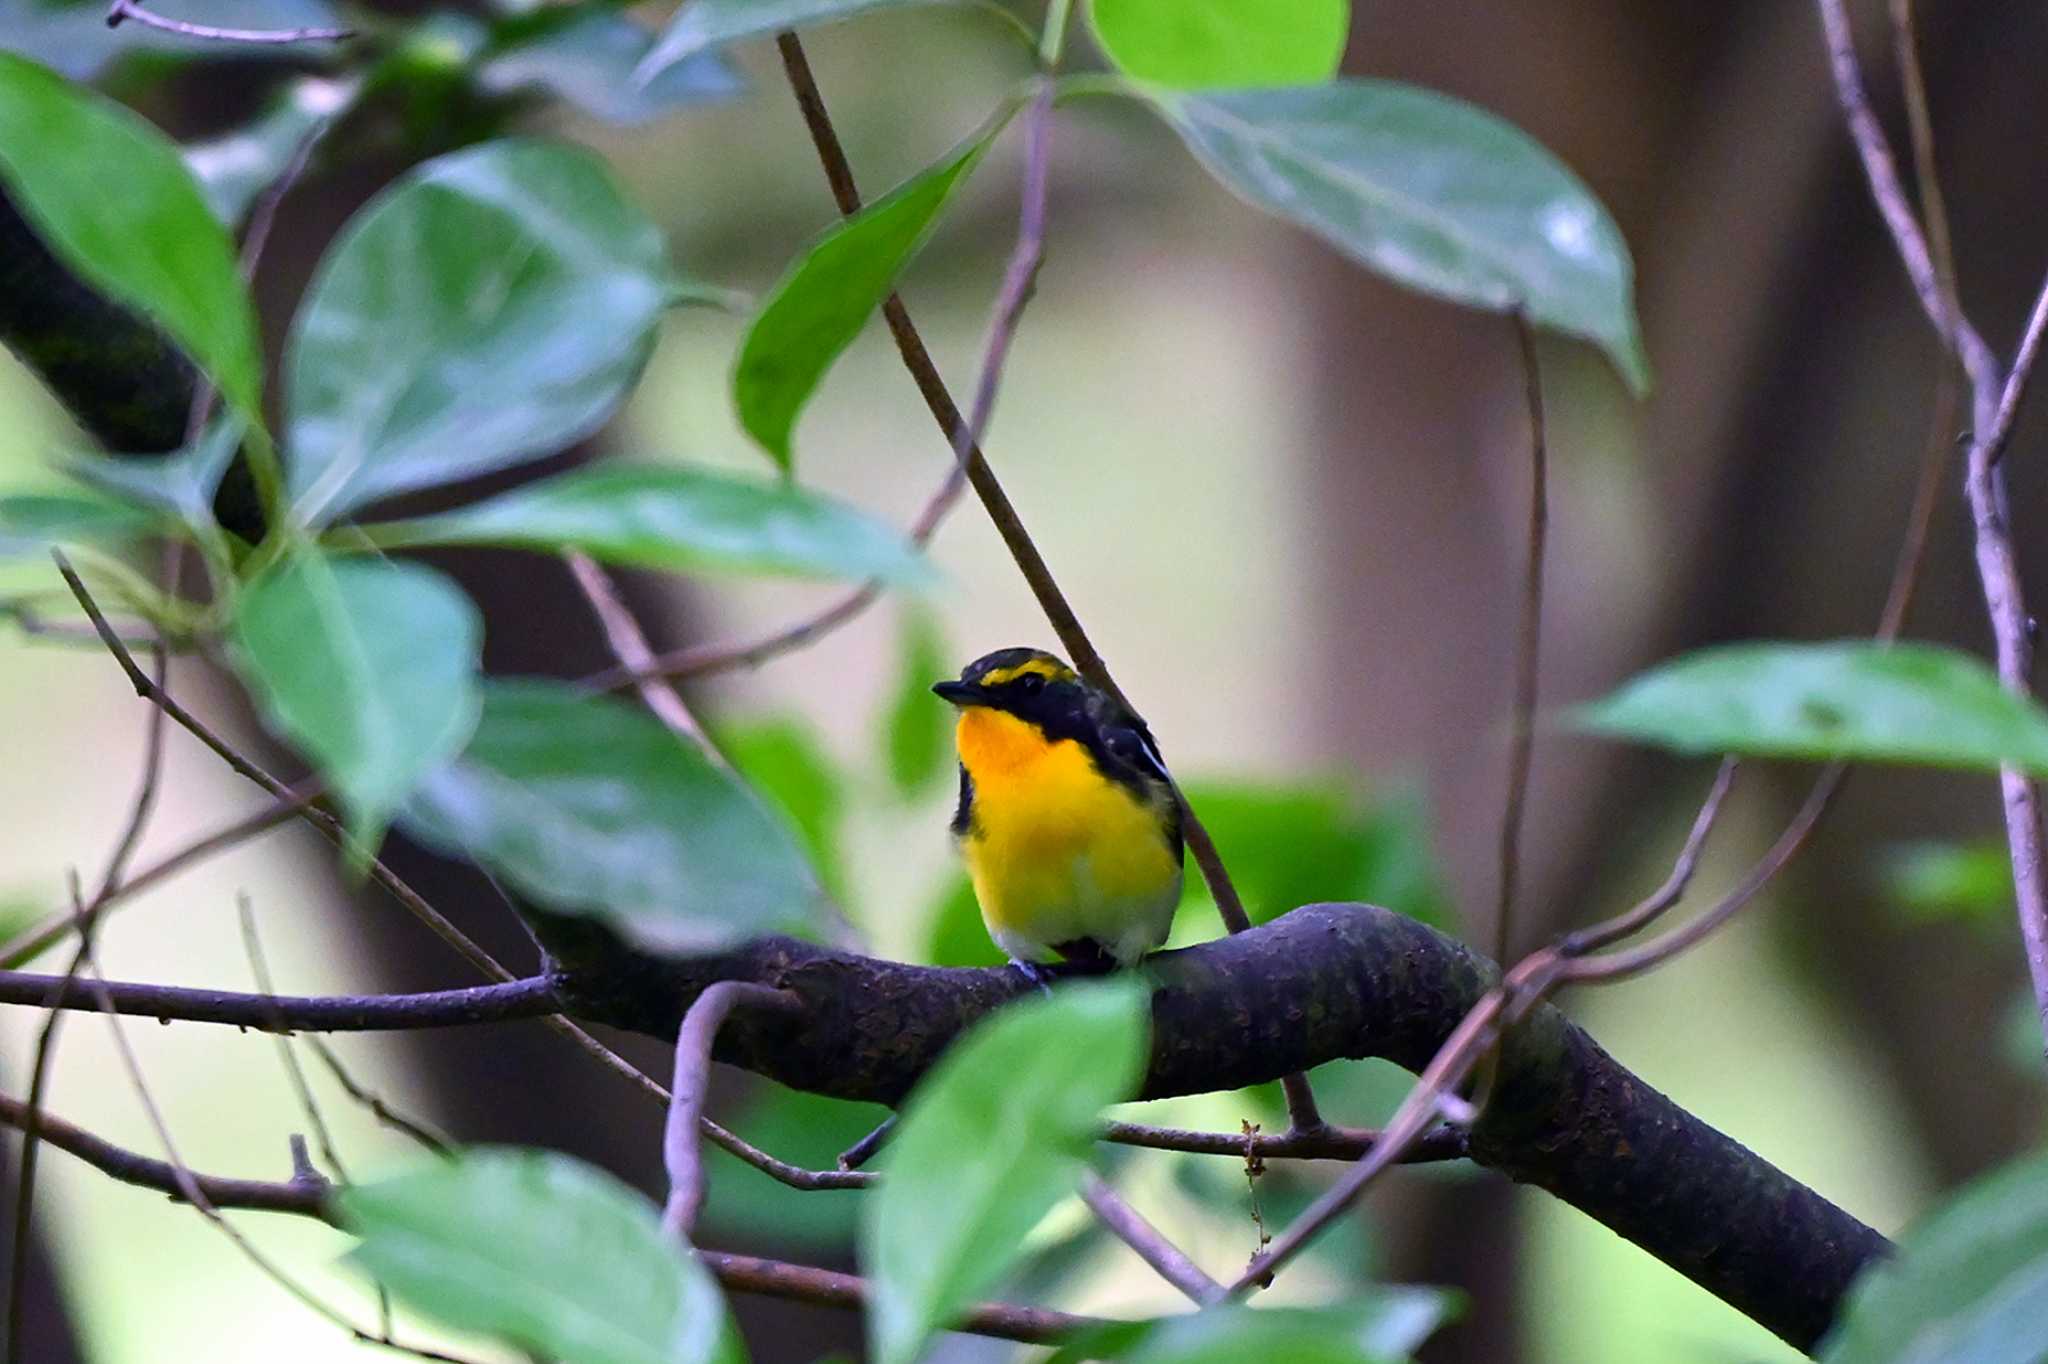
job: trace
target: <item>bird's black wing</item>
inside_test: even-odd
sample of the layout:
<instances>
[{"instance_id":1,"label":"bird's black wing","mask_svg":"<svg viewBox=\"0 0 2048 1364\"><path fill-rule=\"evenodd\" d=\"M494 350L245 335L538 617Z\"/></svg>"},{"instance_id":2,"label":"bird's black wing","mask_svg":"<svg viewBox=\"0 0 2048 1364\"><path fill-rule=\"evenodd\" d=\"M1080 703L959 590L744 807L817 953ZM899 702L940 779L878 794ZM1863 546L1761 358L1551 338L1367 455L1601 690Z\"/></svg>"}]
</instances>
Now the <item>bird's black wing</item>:
<instances>
[{"instance_id":1,"label":"bird's black wing","mask_svg":"<svg viewBox=\"0 0 2048 1364\"><path fill-rule=\"evenodd\" d=\"M959 765L959 795L957 808L950 826L951 832L957 836L965 836L969 829L973 796L973 782L964 763Z\"/></svg>"}]
</instances>

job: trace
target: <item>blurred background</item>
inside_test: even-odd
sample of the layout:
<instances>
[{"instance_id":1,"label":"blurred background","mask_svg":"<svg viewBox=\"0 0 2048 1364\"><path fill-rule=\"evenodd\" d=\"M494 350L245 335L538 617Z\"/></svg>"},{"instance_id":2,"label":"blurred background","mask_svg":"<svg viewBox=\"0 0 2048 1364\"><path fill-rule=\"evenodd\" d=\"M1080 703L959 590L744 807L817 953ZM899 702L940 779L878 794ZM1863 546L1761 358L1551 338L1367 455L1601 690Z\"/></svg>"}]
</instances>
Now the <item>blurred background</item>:
<instances>
[{"instance_id":1,"label":"blurred background","mask_svg":"<svg viewBox=\"0 0 2048 1364\"><path fill-rule=\"evenodd\" d=\"M1299 897L1374 895L1489 944L1528 435L1508 323L1401 292L1225 195L1140 108L1086 100L1059 115L1049 256L1011 364L987 449L1053 568L1178 772L1244 813L1222 851ZM1786 2L1423 6L1358 0L1347 70L1434 86L1509 118L1562 156L1609 205L1633 250L1655 391L1636 404L1592 348L1546 337L1541 347L1554 469L1543 694L1548 707L1594 697L1653 659L1718 639L1866 634L1874 626L1927 432L1937 353L1865 194L1832 98L1814 12ZM1855 777L1815 845L1729 933L1652 977L1566 999L1566 1008L1641 1076L1883 1231L1896 1231L1943 1190L2038 1139L2043 1089L2019 1001L2024 976L1998 873L1911 844L1972 845L2001 836L1993 782L1878 768ZM935 652L944 672L995 646L1052 641L985 519L970 501L934 542L946 584L921 603L886 602L813 648L697 694L746 767L826 846L843 901L877 952L946 958L959 941L944 778L905 798L888 780L884 728L910 659ZM1284 1294L1313 1298L1368 1276L1462 1286L1471 1308L1423 1357L1440 1362L1760 1361L1797 1355L1575 1211L1481 1171L1397 1171ZM369 1358L254 1274L199 1218L46 1152L38 1220L64 1312L47 1314L49 1358L113 1363ZM109 976L249 988L234 900L247 892L281 992L467 985L468 971L392 906L339 881L324 846L294 825L138 900L101 937ZM603 150L695 276L760 291L833 215L795 109L766 45L739 51L752 94L631 130L547 110L528 125ZM2040 88L2048 12L2035 5L1934 5L1921 23L1965 304L1996 349L2007 350L2048 259ZM0 631L0 907L25 918L61 904L65 867L102 861L136 783L145 712L104 654L43 645ZM557 1144L658 1188L659 1113L537 1024L335 1044L367 1086L469 1140ZM1516 947L1620 908L1662 877L1712 769L1543 728L1538 737ZM974 125L1023 60L986 15L937 6L884 13L809 36L812 61L870 195L920 168ZM186 1025L132 1030L186 1160L201 1170L284 1177L287 1134L306 1130L270 1039ZM834 370L797 432L804 480L907 522L946 470L946 448L876 325ZM677 313L639 391L599 447L763 472L724 395L744 317ZM1002 143L903 290L956 394L967 389L1015 219L1015 140ZM607 661L581 600L551 562L477 553L445 558L486 605L493 667L578 675ZM1214 1270L1254 1250L1253 1198L1237 1163L1146 1153L1119 1161L1120 1185ZM717 1171L710 1242L849 1265L853 1194L791 1194L738 1167ZM329 236L403 162L371 158L312 178L287 202L259 284L273 342ZM1056 1213L1041 1268L1015 1290L1093 1312L1168 1308L1172 1296L1131 1256ZM750 635L828 599L831 587L638 584L638 599L667 643ZM823 1163L878 1116L721 1076L721 1115L779 1155ZM50 1090L53 1111L140 1149L154 1144L98 1019L68 1026ZM182 137L245 119L281 75L276 64L226 63L134 85L148 114ZM1943 496L1912 634L1988 650L1959 494ZM254 809L252 790L174 732L165 798L145 859ZM1706 896L1777 831L1811 774L1783 764L1746 772L1698 883ZM0 482L34 483L48 451L79 439L32 378L0 357ZM517 966L532 952L488 886L401 846L400 870ZM857 1345L853 1317L739 1299L758 1360L808 1360ZM245 1215L248 1231L323 1293L370 1311L324 1228ZM2041 403L2012 443L2013 512L2030 583L2048 584ZM324 1111L353 1170L408 1158L408 1147L323 1081ZM1354 1066L1319 1078L1331 1118L1366 1124L1399 1097L1398 1076ZM1280 1117L1272 1096L1246 1094L1152 1108L1155 1118L1221 1127ZM1860 37L1879 108L1904 146L1882 7L1859 5ZM1312 1193L1327 1169L1269 1173L1256 1195L1269 1224ZM173 689L253 737L231 691L187 665ZM0 1016L0 1070L19 1089L40 1018ZM1287 868L1290 837L1313 825L1337 851ZM945 1359L1006 1359L1016 1347L961 1339ZM47 585L33 564L0 577L7 591ZM1213 910L1192 909L1182 936L1217 932Z\"/></svg>"}]
</instances>

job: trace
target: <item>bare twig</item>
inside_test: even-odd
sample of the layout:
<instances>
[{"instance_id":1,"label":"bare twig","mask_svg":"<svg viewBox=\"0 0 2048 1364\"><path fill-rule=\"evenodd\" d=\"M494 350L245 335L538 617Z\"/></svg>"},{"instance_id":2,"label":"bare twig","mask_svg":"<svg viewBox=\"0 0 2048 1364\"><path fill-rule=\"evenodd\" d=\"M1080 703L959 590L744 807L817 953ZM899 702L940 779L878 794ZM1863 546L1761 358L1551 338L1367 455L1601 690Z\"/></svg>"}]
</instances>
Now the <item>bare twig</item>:
<instances>
[{"instance_id":1,"label":"bare twig","mask_svg":"<svg viewBox=\"0 0 2048 1364\"><path fill-rule=\"evenodd\" d=\"M906 368L1067 655L1078 671L1123 703L1129 704L1082 626L981 450L1005 356L1043 255L1052 94L1051 82L1043 79L1025 115L1027 150L1018 238L996 306L976 391L974 420L964 420L899 294L884 299L882 313ZM848 217L860 210L861 199L852 171L797 34L783 31L776 39L781 62L839 210ZM1242 901L1204 825L1177 788L1187 849L1204 876L1227 930L1236 934L1251 926ZM1305 1077L1288 1077L1284 1083L1293 1125L1309 1130L1322 1124Z\"/></svg>"},{"instance_id":2,"label":"bare twig","mask_svg":"<svg viewBox=\"0 0 2048 1364\"><path fill-rule=\"evenodd\" d=\"M425 1149L437 1155L446 1156L453 1154L455 1142L426 1123L396 1111L377 1094L361 1085L344 1065L332 1048L321 1037L310 1035L303 1039L316 1056L328 1070L335 1082L351 1100L364 1108L381 1124L408 1137Z\"/></svg>"},{"instance_id":3,"label":"bare twig","mask_svg":"<svg viewBox=\"0 0 2048 1364\"><path fill-rule=\"evenodd\" d=\"M346 28L323 27L265 30L224 27L175 19L154 13L135 0L112 0L106 20L108 28L116 28L125 20L132 19L145 26L195 39L228 43L263 45L289 44L305 41L340 41L354 38L354 31Z\"/></svg>"},{"instance_id":4,"label":"bare twig","mask_svg":"<svg viewBox=\"0 0 2048 1364\"><path fill-rule=\"evenodd\" d=\"M311 786L287 790L278 801L166 855L125 882L110 882L92 904L95 915L108 912L178 873L214 855L237 846L300 815L317 791ZM13 962L28 960L76 930L77 917L54 912L0 947L0 961Z\"/></svg>"},{"instance_id":5,"label":"bare twig","mask_svg":"<svg viewBox=\"0 0 2048 1364\"><path fill-rule=\"evenodd\" d=\"M349 1177L331 1133L292 1045L291 1030L277 1013L272 1028L281 1062L301 1110L306 1117L316 1144L336 1179L347 1184ZM259 938L251 904L246 893L237 896L237 910L245 951L260 997L275 1002L276 994Z\"/></svg>"},{"instance_id":6,"label":"bare twig","mask_svg":"<svg viewBox=\"0 0 2048 1364\"><path fill-rule=\"evenodd\" d=\"M393 1340L388 1334L377 1334L359 1326L273 1262L216 1209L180 1157L162 1115L151 1094L141 1068L104 983L90 967L86 977L95 990L131 1086L163 1148L178 1195L218 1229L251 1265L307 1308L356 1339L443 1364L469 1364L461 1358Z\"/></svg>"},{"instance_id":7,"label":"bare twig","mask_svg":"<svg viewBox=\"0 0 2048 1364\"><path fill-rule=\"evenodd\" d=\"M725 980L709 987L693 1001L682 1020L676 1043L670 1101L663 1139L663 1156L670 1187L662 1219L663 1234L687 1244L691 1241L706 1190L697 1135L708 1089L712 1050L719 1029L730 1012L737 1007L786 1011L800 1007L797 997L764 985Z\"/></svg>"},{"instance_id":8,"label":"bare twig","mask_svg":"<svg viewBox=\"0 0 2048 1364\"><path fill-rule=\"evenodd\" d=\"M46 1000L57 1009L99 1009L162 1020L212 1023L265 1031L400 1031L495 1022L537 1017L559 1008L551 978L539 976L461 989L393 995L279 996L127 982L102 982L90 987L58 976L0 971L0 1005L40 1005Z\"/></svg>"},{"instance_id":9,"label":"bare twig","mask_svg":"<svg viewBox=\"0 0 2048 1364\"><path fill-rule=\"evenodd\" d=\"M1092 1170L1083 1174L1079 1195L1098 1219L1170 1284L1199 1306L1207 1306L1224 1298L1223 1288Z\"/></svg>"},{"instance_id":10,"label":"bare twig","mask_svg":"<svg viewBox=\"0 0 2048 1364\"><path fill-rule=\"evenodd\" d=\"M6 1357L10 1364L20 1361L27 1271L29 1261L39 1139L43 1116L41 1107L63 1015L54 1003L73 983L90 958L98 912L80 906L76 873L71 875L74 910L80 918L79 942L61 981L50 990L46 1014L34 1052L19 1162L7 1300Z\"/></svg>"},{"instance_id":11,"label":"bare twig","mask_svg":"<svg viewBox=\"0 0 2048 1364\"><path fill-rule=\"evenodd\" d=\"M2007 518L1999 462L2027 388L2044 330L2048 330L2048 283L2037 297L2011 366L2001 377L1999 364L1945 288L1927 240L1907 203L1886 137L1869 106L1843 0L1817 0L1837 95L1876 204L1924 309L1970 381L1973 433L1967 458L1964 491L1971 510L1978 575L1993 629L2000 680L2013 693L2029 697L2032 650L2029 622ZM2006 767L2000 776L2014 880L2016 907L2045 1045L2048 1041L2048 872L2044 869L2044 837L2038 785L2022 771Z\"/></svg>"},{"instance_id":12,"label":"bare twig","mask_svg":"<svg viewBox=\"0 0 2048 1364\"><path fill-rule=\"evenodd\" d=\"M48 1113L42 1119L47 1143L73 1154L115 1180L191 1203L190 1192L197 1191L212 1210L235 1209L291 1214L333 1223L337 1219L329 1201L331 1188L316 1175L285 1181L260 1181L201 1175L116 1145ZM697 1252L716 1278L729 1290L858 1310L865 1305L868 1284L858 1276L758 1257L714 1251ZM953 1326L958 1331L1033 1343L1054 1343L1079 1331L1106 1324L1100 1319L1002 1303L972 1306ZM10 1096L0 1095L0 1124L20 1128L27 1120L26 1106Z\"/></svg>"},{"instance_id":13,"label":"bare twig","mask_svg":"<svg viewBox=\"0 0 2048 1364\"><path fill-rule=\"evenodd\" d=\"M1505 961L1510 947L1513 910L1519 871L1519 848L1533 751L1533 719L1537 698L1544 563L1548 516L1547 493L1547 449L1541 376L1534 335L1526 314L1519 306L1509 312L1521 365L1529 426L1530 498L1516 642L1506 787L1499 839L1498 879L1495 924L1495 959Z\"/></svg>"},{"instance_id":14,"label":"bare twig","mask_svg":"<svg viewBox=\"0 0 2048 1364\"><path fill-rule=\"evenodd\" d=\"M857 1142L839 1155L837 1165L840 1170L858 1170L870 1160L893 1134L897 1121L897 1117L893 1114L886 1118Z\"/></svg>"},{"instance_id":15,"label":"bare twig","mask_svg":"<svg viewBox=\"0 0 2048 1364\"><path fill-rule=\"evenodd\" d=\"M1648 926L1679 901L1697 870L1698 862L1738 770L1737 759L1725 758L1718 768L1713 785L1695 817L1694 822L1666 880L1629 910L1607 921L1567 934L1559 943L1560 950L1567 956L1580 956L1626 938Z\"/></svg>"},{"instance_id":16,"label":"bare twig","mask_svg":"<svg viewBox=\"0 0 2048 1364\"><path fill-rule=\"evenodd\" d=\"M647 708L675 734L696 746L718 766L728 765L673 686L654 669L654 653L611 577L589 555L573 549L562 556L575 581L590 604L620 665L636 676L636 687Z\"/></svg>"},{"instance_id":17,"label":"bare twig","mask_svg":"<svg viewBox=\"0 0 2048 1364\"><path fill-rule=\"evenodd\" d=\"M290 790L225 741L143 674L123 641L115 634L85 584L60 553L53 555L68 587L140 697L153 702L242 776L277 796L291 795ZM378 858L369 863L369 877L486 976L501 986L521 983L516 976L459 929ZM860 1187L872 1177L856 1171L810 1171L774 1157L706 1118L703 1133L718 1146L779 1181L799 1189ZM567 1016L555 1012L544 1022L658 1102L667 1103L668 1092ZM310 801L301 806L301 814L337 846L346 846L346 830L332 811ZM0 946L0 966L16 964L39 952L47 942L17 942Z\"/></svg>"}]
</instances>

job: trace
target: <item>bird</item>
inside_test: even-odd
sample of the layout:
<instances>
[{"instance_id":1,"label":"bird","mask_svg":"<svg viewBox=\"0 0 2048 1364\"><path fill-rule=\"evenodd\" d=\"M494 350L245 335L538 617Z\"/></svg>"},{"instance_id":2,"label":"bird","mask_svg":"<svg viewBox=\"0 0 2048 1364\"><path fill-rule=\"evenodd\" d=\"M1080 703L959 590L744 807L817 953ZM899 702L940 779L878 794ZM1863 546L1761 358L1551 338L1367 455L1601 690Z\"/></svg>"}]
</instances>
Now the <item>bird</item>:
<instances>
[{"instance_id":1,"label":"bird","mask_svg":"<svg viewBox=\"0 0 2048 1364\"><path fill-rule=\"evenodd\" d=\"M1181 806L1171 778L1146 724L1123 703L1044 649L1014 646L984 655L930 689L957 709L955 738L959 767L959 800L951 828L964 859L985 925L995 943L1029 981L1048 989L1054 963L1090 974L1130 967L1166 941L1180 897L1183 869Z\"/></svg>"}]
</instances>

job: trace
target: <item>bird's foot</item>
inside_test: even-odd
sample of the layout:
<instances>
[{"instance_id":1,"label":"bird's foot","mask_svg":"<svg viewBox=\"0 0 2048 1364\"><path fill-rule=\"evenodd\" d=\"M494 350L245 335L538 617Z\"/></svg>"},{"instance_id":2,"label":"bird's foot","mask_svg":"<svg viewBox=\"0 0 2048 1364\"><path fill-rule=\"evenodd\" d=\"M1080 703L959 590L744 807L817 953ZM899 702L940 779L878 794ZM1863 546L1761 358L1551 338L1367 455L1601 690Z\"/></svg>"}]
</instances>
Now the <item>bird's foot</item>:
<instances>
[{"instance_id":1,"label":"bird's foot","mask_svg":"<svg viewBox=\"0 0 2048 1364\"><path fill-rule=\"evenodd\" d=\"M1052 971L1041 964L1013 959L1010 964L1011 968L1019 973L1029 983L1035 986L1043 993L1050 997L1052 983L1056 978Z\"/></svg>"}]
</instances>

